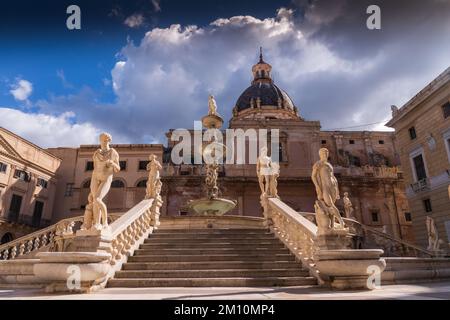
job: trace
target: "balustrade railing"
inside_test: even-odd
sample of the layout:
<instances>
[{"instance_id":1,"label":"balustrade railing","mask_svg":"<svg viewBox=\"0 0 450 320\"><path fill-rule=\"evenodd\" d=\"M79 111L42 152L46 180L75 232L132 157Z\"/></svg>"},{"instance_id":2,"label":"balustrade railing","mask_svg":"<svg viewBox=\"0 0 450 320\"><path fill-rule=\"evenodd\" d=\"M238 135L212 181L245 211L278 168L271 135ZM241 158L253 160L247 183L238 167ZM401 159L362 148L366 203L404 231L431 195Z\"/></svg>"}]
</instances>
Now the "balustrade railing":
<instances>
[{"instance_id":1,"label":"balustrade railing","mask_svg":"<svg viewBox=\"0 0 450 320\"><path fill-rule=\"evenodd\" d=\"M10 260L23 257L30 254L47 249L47 251L62 251L63 247L62 241L66 238L74 237L76 231L80 228L83 220L82 216L81 216L64 219L53 225L39 230L14 240L0 246L0 260ZM108 217L108 221L111 222L115 221L120 215L113 214Z\"/></svg>"}]
</instances>

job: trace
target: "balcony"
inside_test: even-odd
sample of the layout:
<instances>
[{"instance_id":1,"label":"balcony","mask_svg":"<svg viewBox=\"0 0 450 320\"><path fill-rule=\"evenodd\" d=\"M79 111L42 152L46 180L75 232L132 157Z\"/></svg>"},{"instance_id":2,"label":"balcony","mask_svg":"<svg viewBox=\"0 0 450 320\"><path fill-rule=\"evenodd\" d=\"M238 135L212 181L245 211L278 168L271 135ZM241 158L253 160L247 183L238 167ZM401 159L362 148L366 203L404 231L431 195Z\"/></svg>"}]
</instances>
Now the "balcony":
<instances>
[{"instance_id":1,"label":"balcony","mask_svg":"<svg viewBox=\"0 0 450 320\"><path fill-rule=\"evenodd\" d=\"M418 182L411 184L411 187L414 192L417 193L429 190L430 188L430 183L428 178L424 178L426 179L419 180Z\"/></svg>"}]
</instances>

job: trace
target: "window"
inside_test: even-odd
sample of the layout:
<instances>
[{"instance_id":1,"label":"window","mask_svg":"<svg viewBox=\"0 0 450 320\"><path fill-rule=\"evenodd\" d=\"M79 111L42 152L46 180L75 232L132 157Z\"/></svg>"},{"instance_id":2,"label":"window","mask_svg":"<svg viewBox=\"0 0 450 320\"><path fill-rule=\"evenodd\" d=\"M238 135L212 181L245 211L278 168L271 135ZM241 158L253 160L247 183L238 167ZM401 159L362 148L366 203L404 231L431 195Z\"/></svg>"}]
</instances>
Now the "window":
<instances>
[{"instance_id":1,"label":"window","mask_svg":"<svg viewBox=\"0 0 450 320\"><path fill-rule=\"evenodd\" d=\"M14 178L24 181L28 182L32 179L31 178L30 174L22 170L20 170L16 169L14 174Z\"/></svg>"},{"instance_id":2,"label":"window","mask_svg":"<svg viewBox=\"0 0 450 320\"><path fill-rule=\"evenodd\" d=\"M65 192L64 196L67 197L69 197L73 195L73 191L74 185L73 183L67 183L66 186Z\"/></svg>"},{"instance_id":3,"label":"window","mask_svg":"<svg viewBox=\"0 0 450 320\"><path fill-rule=\"evenodd\" d=\"M425 212L429 213L427 212L432 212L432 208L431 201L430 199L426 199L422 201L424 202L423 203L425 211Z\"/></svg>"},{"instance_id":4,"label":"window","mask_svg":"<svg viewBox=\"0 0 450 320\"><path fill-rule=\"evenodd\" d=\"M349 144L355 144L355 140L349 140Z\"/></svg>"},{"instance_id":5,"label":"window","mask_svg":"<svg viewBox=\"0 0 450 320\"><path fill-rule=\"evenodd\" d=\"M147 170L147 164L150 162L148 161L139 161L138 170Z\"/></svg>"},{"instance_id":6,"label":"window","mask_svg":"<svg viewBox=\"0 0 450 320\"><path fill-rule=\"evenodd\" d=\"M413 140L417 138L415 127L411 127L410 129L409 127L409 131L410 139Z\"/></svg>"},{"instance_id":7,"label":"window","mask_svg":"<svg viewBox=\"0 0 450 320\"><path fill-rule=\"evenodd\" d=\"M187 216L188 214L188 212L186 211L179 211L179 215L182 216Z\"/></svg>"},{"instance_id":8,"label":"window","mask_svg":"<svg viewBox=\"0 0 450 320\"><path fill-rule=\"evenodd\" d=\"M127 161L119 161L120 169L121 171L125 171L127 167Z\"/></svg>"},{"instance_id":9,"label":"window","mask_svg":"<svg viewBox=\"0 0 450 320\"><path fill-rule=\"evenodd\" d=\"M281 144L280 144L278 148L278 162L283 162L283 148Z\"/></svg>"},{"instance_id":10,"label":"window","mask_svg":"<svg viewBox=\"0 0 450 320\"><path fill-rule=\"evenodd\" d=\"M114 180L111 184L111 188L124 188L125 186L124 182L120 180Z\"/></svg>"},{"instance_id":11,"label":"window","mask_svg":"<svg viewBox=\"0 0 450 320\"><path fill-rule=\"evenodd\" d=\"M385 143L384 140L379 140L379 144L382 145Z\"/></svg>"},{"instance_id":12,"label":"window","mask_svg":"<svg viewBox=\"0 0 450 320\"><path fill-rule=\"evenodd\" d=\"M85 171L93 171L94 169L94 162L92 161L88 161L86 162Z\"/></svg>"},{"instance_id":13,"label":"window","mask_svg":"<svg viewBox=\"0 0 450 320\"><path fill-rule=\"evenodd\" d=\"M326 140L322 140L321 143L323 145L327 144L327 141Z\"/></svg>"},{"instance_id":14,"label":"window","mask_svg":"<svg viewBox=\"0 0 450 320\"><path fill-rule=\"evenodd\" d=\"M417 181L420 181L426 179L427 177L425 166L422 154L420 154L413 158L413 162L416 175Z\"/></svg>"},{"instance_id":15,"label":"window","mask_svg":"<svg viewBox=\"0 0 450 320\"><path fill-rule=\"evenodd\" d=\"M9 212L8 219L12 222L17 222L19 217L21 207L22 199L23 199L22 196L14 194L13 194L11 199Z\"/></svg>"},{"instance_id":16,"label":"window","mask_svg":"<svg viewBox=\"0 0 450 320\"><path fill-rule=\"evenodd\" d=\"M7 169L7 164L0 162L0 173L5 173Z\"/></svg>"},{"instance_id":17,"label":"window","mask_svg":"<svg viewBox=\"0 0 450 320\"><path fill-rule=\"evenodd\" d=\"M45 190L48 186L48 181L44 180L46 179L38 178L37 181L36 186L38 186L42 188L45 188Z\"/></svg>"},{"instance_id":18,"label":"window","mask_svg":"<svg viewBox=\"0 0 450 320\"><path fill-rule=\"evenodd\" d=\"M91 179L90 181L90 179L86 181L85 181L82 186L82 188L90 188Z\"/></svg>"},{"instance_id":19,"label":"window","mask_svg":"<svg viewBox=\"0 0 450 320\"><path fill-rule=\"evenodd\" d=\"M147 179L145 179L140 181L139 181L136 186L139 188L145 188L147 183Z\"/></svg>"},{"instance_id":20,"label":"window","mask_svg":"<svg viewBox=\"0 0 450 320\"><path fill-rule=\"evenodd\" d=\"M446 119L450 117L450 102L448 102L442 106L444 117L444 119Z\"/></svg>"},{"instance_id":21,"label":"window","mask_svg":"<svg viewBox=\"0 0 450 320\"><path fill-rule=\"evenodd\" d=\"M404 215L405 215L405 219L407 222L411 222L412 221L412 217L410 212L405 212Z\"/></svg>"},{"instance_id":22,"label":"window","mask_svg":"<svg viewBox=\"0 0 450 320\"><path fill-rule=\"evenodd\" d=\"M379 212L377 211L372 211L371 214L372 222L379 222Z\"/></svg>"},{"instance_id":23,"label":"window","mask_svg":"<svg viewBox=\"0 0 450 320\"><path fill-rule=\"evenodd\" d=\"M44 203L40 201L36 201L35 204L32 220L32 226L36 228L40 227Z\"/></svg>"}]
</instances>

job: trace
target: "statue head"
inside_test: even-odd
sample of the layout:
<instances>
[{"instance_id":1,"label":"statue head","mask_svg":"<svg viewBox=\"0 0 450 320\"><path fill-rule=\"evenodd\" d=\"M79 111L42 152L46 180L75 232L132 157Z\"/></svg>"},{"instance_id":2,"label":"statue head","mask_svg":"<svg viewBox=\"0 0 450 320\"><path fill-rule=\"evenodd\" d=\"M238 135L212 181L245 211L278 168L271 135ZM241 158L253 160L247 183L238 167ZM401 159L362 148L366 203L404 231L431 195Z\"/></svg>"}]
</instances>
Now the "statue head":
<instances>
[{"instance_id":1,"label":"statue head","mask_svg":"<svg viewBox=\"0 0 450 320\"><path fill-rule=\"evenodd\" d=\"M348 197L348 192L344 192L344 197Z\"/></svg>"},{"instance_id":2,"label":"statue head","mask_svg":"<svg viewBox=\"0 0 450 320\"><path fill-rule=\"evenodd\" d=\"M329 154L329 153L328 149L324 148L322 148L319 150L319 154L320 160L324 161L328 160Z\"/></svg>"},{"instance_id":3,"label":"statue head","mask_svg":"<svg viewBox=\"0 0 450 320\"><path fill-rule=\"evenodd\" d=\"M99 137L99 141L102 146L105 146L112 141L112 138L110 134L105 132L101 133Z\"/></svg>"},{"instance_id":4,"label":"statue head","mask_svg":"<svg viewBox=\"0 0 450 320\"><path fill-rule=\"evenodd\" d=\"M157 156L153 154L152 153L149 157L149 160L152 161L156 160L157 158Z\"/></svg>"}]
</instances>

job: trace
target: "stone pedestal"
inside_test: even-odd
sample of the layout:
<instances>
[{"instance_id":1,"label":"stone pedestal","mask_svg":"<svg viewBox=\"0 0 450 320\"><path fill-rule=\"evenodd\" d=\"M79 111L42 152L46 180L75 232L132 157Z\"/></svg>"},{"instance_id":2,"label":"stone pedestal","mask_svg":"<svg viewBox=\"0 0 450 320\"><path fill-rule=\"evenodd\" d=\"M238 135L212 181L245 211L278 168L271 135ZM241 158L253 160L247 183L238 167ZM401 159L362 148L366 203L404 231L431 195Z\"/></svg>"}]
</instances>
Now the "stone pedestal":
<instances>
[{"instance_id":1,"label":"stone pedestal","mask_svg":"<svg viewBox=\"0 0 450 320\"><path fill-rule=\"evenodd\" d=\"M327 276L330 280L331 287L339 290L352 289L367 289L371 290L376 288L376 285L381 285L381 274L384 270L386 266L385 260L379 257L383 254L383 250L374 249L370 250L337 249L333 250L321 250L315 255L316 267L320 273Z\"/></svg>"},{"instance_id":2,"label":"stone pedestal","mask_svg":"<svg viewBox=\"0 0 450 320\"><path fill-rule=\"evenodd\" d=\"M321 250L325 250L348 249L352 249L352 236L345 230L331 230L327 233L316 236L316 241L317 247Z\"/></svg>"},{"instance_id":3,"label":"stone pedestal","mask_svg":"<svg viewBox=\"0 0 450 320\"><path fill-rule=\"evenodd\" d=\"M104 287L108 276L111 271L110 259L111 255L105 252L42 252L37 254L37 258L41 261L33 266L33 272L36 277L44 281L50 283L45 287L46 292L61 292L84 293L95 291Z\"/></svg>"},{"instance_id":4,"label":"stone pedestal","mask_svg":"<svg viewBox=\"0 0 450 320\"><path fill-rule=\"evenodd\" d=\"M74 251L79 252L108 252L112 241L112 237L109 228L107 228L100 231L94 230L80 230L76 232L76 236L72 241Z\"/></svg>"}]
</instances>

